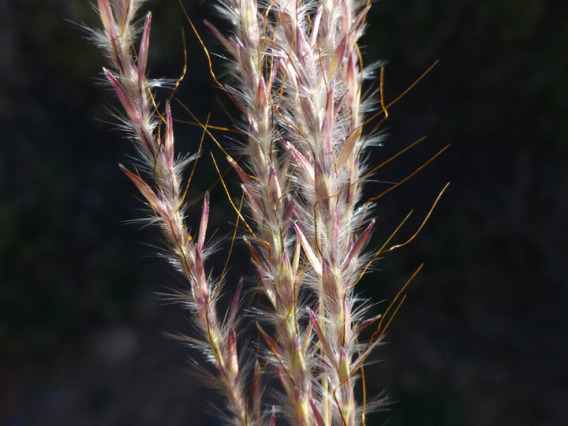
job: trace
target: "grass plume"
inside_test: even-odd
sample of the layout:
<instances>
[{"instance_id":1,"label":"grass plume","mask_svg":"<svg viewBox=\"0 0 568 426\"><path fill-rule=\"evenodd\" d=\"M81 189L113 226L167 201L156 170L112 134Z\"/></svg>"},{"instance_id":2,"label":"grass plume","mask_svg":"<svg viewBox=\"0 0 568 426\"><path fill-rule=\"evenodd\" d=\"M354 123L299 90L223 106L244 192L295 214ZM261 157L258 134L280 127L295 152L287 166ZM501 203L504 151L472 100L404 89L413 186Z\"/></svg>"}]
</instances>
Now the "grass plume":
<instances>
[{"instance_id":1,"label":"grass plume","mask_svg":"<svg viewBox=\"0 0 568 426\"><path fill-rule=\"evenodd\" d=\"M376 143L375 129L364 135L365 114L378 104L384 121L389 113L382 97L382 69L380 101L363 97L363 81L373 73L363 67L358 43L363 33L370 2L351 0L218 0L217 9L233 27L229 37L207 22L208 27L225 48L232 78L223 84L213 77L242 112L246 124L236 132L244 136L240 162L228 155L226 159L240 180L247 211L247 220L233 201L214 158L221 182L246 229L243 236L258 278L258 288L266 304L253 310L263 349L252 370L243 367L239 361L237 325L242 318L242 280L235 287L233 301L223 321L217 309L220 282L207 273L209 197L205 195L198 232L191 234L188 229L184 186L180 175L190 160L179 160L175 152L175 135L169 100L160 112L152 91L159 83L146 75L150 46L151 13L140 25L135 19L142 0L98 0L98 12L104 28L93 32L95 40L105 53L110 67L102 71L124 109L120 124L127 130L139 154L135 170L120 166L146 200L150 213L148 220L161 229L173 263L188 282L187 290L171 296L190 310L201 336L185 340L200 349L214 369L213 380L227 400L229 424L240 425L276 424L277 415L298 426L364 425L366 405L356 402L355 386L366 359L379 342L393 315L400 305L398 295L383 317L369 317L367 302L357 297L356 285L376 257L407 243L380 250L373 256L364 250L376 223L369 215L372 205L362 201L362 186L375 169L368 170L365 162L367 149ZM263 398L261 379L267 369L278 377L283 395L276 411L274 402ZM377 322L377 330L368 342L360 342L361 331ZM206 124L202 124L205 133L211 135Z\"/></svg>"}]
</instances>

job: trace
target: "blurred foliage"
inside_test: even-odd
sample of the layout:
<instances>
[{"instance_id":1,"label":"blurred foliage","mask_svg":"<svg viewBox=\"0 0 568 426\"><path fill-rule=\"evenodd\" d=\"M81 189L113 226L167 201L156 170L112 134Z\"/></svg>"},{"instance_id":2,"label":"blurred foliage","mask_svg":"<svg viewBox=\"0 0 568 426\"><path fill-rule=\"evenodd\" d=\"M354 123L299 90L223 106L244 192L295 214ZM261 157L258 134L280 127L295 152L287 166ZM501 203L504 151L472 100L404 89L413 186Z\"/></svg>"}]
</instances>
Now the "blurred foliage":
<instances>
[{"instance_id":1,"label":"blurred foliage","mask_svg":"<svg viewBox=\"0 0 568 426\"><path fill-rule=\"evenodd\" d=\"M0 354L10 357L33 356L38 353L47 354L55 350L65 341L83 333L94 325L130 317L136 296L144 287L145 281L130 272L129 262L136 264L141 252L124 241L128 233L120 223L119 209L133 206L132 199L122 200L117 188L127 189L116 167L119 147L109 147L108 128L94 120L106 114L101 110L103 95L92 81L99 67L100 55L83 37L87 35L75 25L81 16L93 18L88 3L54 1L45 3L21 2L10 5L5 12L10 16L3 31L12 31L4 56L12 59L11 68L1 69L6 75L4 92L7 96L1 104L4 145L0 157L0 269L2 273L0 284ZM141 265L137 273L145 273Z\"/></svg>"},{"instance_id":2,"label":"blurred foliage","mask_svg":"<svg viewBox=\"0 0 568 426\"><path fill-rule=\"evenodd\" d=\"M557 371L568 353L568 346L560 337L568 327L565 311L568 304L567 268L568 214L568 83L564 76L568 74L568 3L561 1L519 1L515 0L471 1L416 0L411 2L383 1L373 5L366 50L373 59L387 58L385 93L391 100L436 60L441 62L415 89L391 109L389 135L385 143L385 153L393 152L426 134L428 141L399 163L399 170L388 170L392 180L399 180L439 148L451 142L452 146L443 157L382 203L384 217L411 208L424 212L445 180L452 181L451 188L417 242L398 253L398 271L415 268L420 259L426 262L425 275L417 280L393 325L393 334L411 334L388 345L384 358L399 357L382 368L394 368L387 376L398 382L408 373L408 365L428 374L394 389L397 402L392 414L392 424L559 424L561 399L568 391ZM428 398L430 387L444 389L448 401L429 401L435 413L444 413L456 394L468 402L463 416L428 423L427 417L413 417ZM388 262L380 263L386 270L384 298L395 292L401 281ZM555 389L541 396L539 388ZM537 359L547 359L547 367L541 366Z\"/></svg>"}]
</instances>

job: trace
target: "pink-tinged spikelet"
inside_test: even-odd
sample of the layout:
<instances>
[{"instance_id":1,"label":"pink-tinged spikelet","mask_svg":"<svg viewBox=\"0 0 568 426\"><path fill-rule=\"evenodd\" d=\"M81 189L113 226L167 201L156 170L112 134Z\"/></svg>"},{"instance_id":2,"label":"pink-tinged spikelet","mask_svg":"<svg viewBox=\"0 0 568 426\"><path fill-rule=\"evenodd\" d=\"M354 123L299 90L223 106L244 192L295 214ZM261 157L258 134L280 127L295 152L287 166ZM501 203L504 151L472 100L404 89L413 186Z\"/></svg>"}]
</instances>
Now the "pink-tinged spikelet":
<instances>
[{"instance_id":1,"label":"pink-tinged spikelet","mask_svg":"<svg viewBox=\"0 0 568 426\"><path fill-rule=\"evenodd\" d=\"M207 257L206 234L209 212L209 198L206 193L197 239L191 236L185 224L184 202L180 185L180 173L184 163L175 160L173 123L170 105L166 103L165 113L156 113L151 93L152 82L147 79L146 74L149 52L151 14L147 15L143 28L140 45L137 53L133 50L134 36L139 31L133 20L136 11L142 2L135 0L98 0L98 7L104 30L94 34L97 42L105 51L111 63L111 70L104 69L105 77L115 92L126 114L121 120L130 130L133 141L138 149L142 169L151 170L151 180L147 180L121 165L122 169L144 197L154 215L152 222L157 223L161 229L172 257L172 261L186 278L189 285L189 291L175 295L184 305L191 308L197 329L201 332L201 339L187 339L190 344L198 346L217 370L215 376L216 386L226 394L231 423L240 426L251 425L244 394L239 363L233 314L226 323L219 321L216 310L216 283L211 280L205 270L204 263ZM157 123L163 121L163 133L159 132Z\"/></svg>"}]
</instances>

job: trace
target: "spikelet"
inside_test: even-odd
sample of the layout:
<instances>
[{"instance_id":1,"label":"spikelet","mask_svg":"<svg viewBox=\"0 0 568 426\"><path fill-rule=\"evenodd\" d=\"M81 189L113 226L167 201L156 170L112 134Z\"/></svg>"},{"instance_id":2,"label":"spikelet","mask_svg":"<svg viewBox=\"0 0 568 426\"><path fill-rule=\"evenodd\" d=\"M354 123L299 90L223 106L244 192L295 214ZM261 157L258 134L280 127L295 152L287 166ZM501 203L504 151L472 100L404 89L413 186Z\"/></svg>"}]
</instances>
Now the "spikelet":
<instances>
[{"instance_id":1,"label":"spikelet","mask_svg":"<svg viewBox=\"0 0 568 426\"><path fill-rule=\"evenodd\" d=\"M151 13L146 17L137 54L133 49L136 35L140 32L134 21L135 14L142 2L134 0L98 0L98 8L104 30L96 33L96 40L105 51L110 61L112 69L103 69L105 77L115 92L125 112L122 122L128 128L139 153L140 168L149 171L152 179L148 181L121 165L122 169L144 197L154 215L152 221L160 227L172 256L171 260L185 277L189 285L189 290L169 296L190 309L201 338L185 338L191 346L197 346L216 369L214 384L227 396L230 423L242 426L251 424L246 406L239 363L233 313L224 324L217 317L216 306L217 284L206 273L204 265L208 253L205 242L209 211L209 196L205 195L199 231L195 236L191 236L185 224L184 202L180 185L180 174L185 163L175 159L173 121L169 103L166 104L165 113L158 113L152 98L151 87L146 78L151 22ZM158 122L163 124L164 132L159 131Z\"/></svg>"}]
</instances>

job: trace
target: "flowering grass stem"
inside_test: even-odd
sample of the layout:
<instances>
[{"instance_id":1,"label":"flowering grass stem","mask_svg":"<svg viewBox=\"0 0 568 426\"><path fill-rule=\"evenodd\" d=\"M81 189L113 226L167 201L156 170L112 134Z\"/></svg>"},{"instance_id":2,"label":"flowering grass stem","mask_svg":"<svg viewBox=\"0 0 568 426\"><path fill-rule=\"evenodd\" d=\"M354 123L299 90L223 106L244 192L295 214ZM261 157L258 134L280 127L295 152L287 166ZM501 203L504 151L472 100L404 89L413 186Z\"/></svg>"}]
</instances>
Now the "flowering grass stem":
<instances>
[{"instance_id":1,"label":"flowering grass stem","mask_svg":"<svg viewBox=\"0 0 568 426\"><path fill-rule=\"evenodd\" d=\"M191 311L200 337L185 340L202 351L214 369L213 380L228 401L227 419L232 425L276 425L277 413L298 426L364 425L367 402L365 389L362 407L355 400L355 386L368 355L379 342L404 298L401 291L383 315L369 318L367 304L355 295L356 286L375 258L411 242L424 225L406 242L386 248L392 237L373 256L364 251L376 222L368 217L374 201L412 177L442 151L402 181L377 196L362 203L362 187L368 177L400 154L369 170L365 164L366 149L377 142L376 130L389 113L383 97L384 68L380 80L380 111L372 117L384 116L368 135L364 135L365 115L376 101L362 97L363 81L372 74L363 68L358 42L363 33L370 2L353 0L218 0L217 9L233 27L229 37L209 23L205 23L227 51L232 78L225 85L217 80L207 53L212 77L244 115L245 123L235 131L246 138L235 160L210 133L215 127L191 117L220 147L229 165L240 178L243 194L237 206L228 189L215 157L211 154L220 181L238 218L229 253L230 258L239 222L247 229L243 237L258 279L258 291L267 304L245 310L254 314L264 350L251 372L239 362L238 332L243 281L239 282L225 319L219 319L217 304L227 265L218 281L208 274L205 265L210 251L207 241L209 198L206 193L198 231L191 235L186 225L187 185L183 189L181 174L191 159L179 160L174 153L174 127L170 104L174 93L160 112L152 91L160 83L147 78L150 43L151 14L140 27L133 19L143 0L97 0L103 30L92 32L112 66L103 72L125 111L121 121L137 148L140 157L135 172L120 166L151 207L151 222L160 227L173 262L186 279L190 288L172 296ZM262 376L267 367L278 377L284 394L278 412L263 399ZM360 342L361 331L378 321L378 327L368 342ZM203 42L183 9L203 48ZM140 39L137 51L133 48L138 35ZM194 176L195 164L188 180Z\"/></svg>"}]
</instances>

